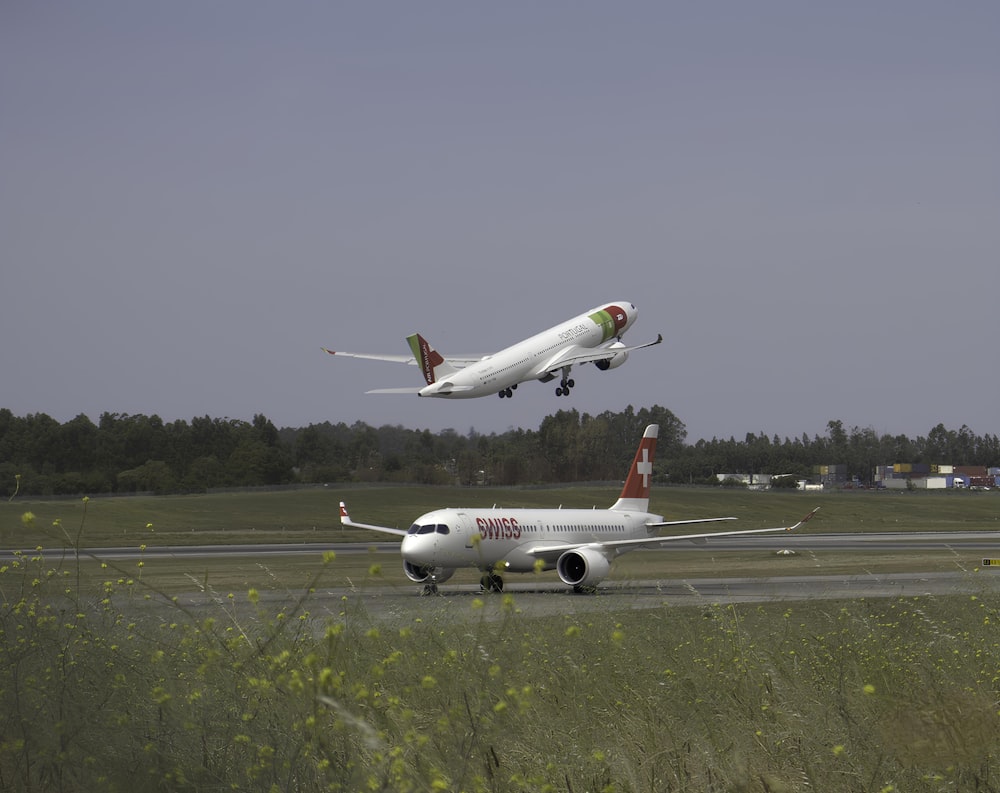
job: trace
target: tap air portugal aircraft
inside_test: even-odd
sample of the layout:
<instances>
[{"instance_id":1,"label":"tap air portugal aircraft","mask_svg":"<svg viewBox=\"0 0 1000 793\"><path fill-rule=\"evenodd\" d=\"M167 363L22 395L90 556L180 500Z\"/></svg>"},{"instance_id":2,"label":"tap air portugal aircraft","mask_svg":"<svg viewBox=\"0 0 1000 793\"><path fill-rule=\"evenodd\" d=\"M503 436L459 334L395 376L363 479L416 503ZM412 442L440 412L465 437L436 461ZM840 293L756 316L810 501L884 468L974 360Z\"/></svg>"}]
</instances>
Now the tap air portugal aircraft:
<instances>
[{"instance_id":1,"label":"tap air portugal aircraft","mask_svg":"<svg viewBox=\"0 0 1000 793\"><path fill-rule=\"evenodd\" d=\"M510 398L519 383L531 380L548 382L560 376L556 396L568 396L575 383L570 377L571 367L578 364L593 363L602 371L618 368L627 360L630 352L661 343L662 334L654 341L630 347L622 341L622 336L635 322L638 312L632 303L620 302L599 306L494 354L443 357L419 333L406 337L413 355L349 353L322 348L331 355L406 363L419 366L427 386L377 389L366 393L415 393L422 397L473 398L497 393L502 398Z\"/></svg>"},{"instance_id":2,"label":"tap air portugal aircraft","mask_svg":"<svg viewBox=\"0 0 1000 793\"><path fill-rule=\"evenodd\" d=\"M620 496L610 509L506 509L452 508L436 510L419 517L407 531L353 522L343 501L340 505L342 525L402 535L401 550L404 572L411 581L424 584L424 593L436 593L438 584L448 580L459 567L477 567L483 572L481 583L484 590L502 591L504 572L521 573L555 569L563 583L579 591L592 591L609 572L611 561L620 554L640 548L653 548L684 540L702 544L709 537L789 531L799 528L814 515L818 507L793 526L721 532L656 535L658 529L692 524L736 520L732 517L669 521L647 511L658 425L652 424L646 428Z\"/></svg>"}]
</instances>

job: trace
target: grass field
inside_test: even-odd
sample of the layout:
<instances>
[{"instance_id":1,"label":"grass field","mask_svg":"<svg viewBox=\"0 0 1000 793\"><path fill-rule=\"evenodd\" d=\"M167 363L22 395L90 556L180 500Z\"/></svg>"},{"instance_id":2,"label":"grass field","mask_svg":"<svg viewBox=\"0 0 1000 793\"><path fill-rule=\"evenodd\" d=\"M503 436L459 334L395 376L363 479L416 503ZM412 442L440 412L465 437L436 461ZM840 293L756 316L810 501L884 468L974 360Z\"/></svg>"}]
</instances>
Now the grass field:
<instances>
[{"instance_id":1,"label":"grass field","mask_svg":"<svg viewBox=\"0 0 1000 793\"><path fill-rule=\"evenodd\" d=\"M608 607L597 597L588 610L528 616L516 596L399 599L391 618L367 610L363 598L319 601L320 590L348 585L406 586L395 553L225 559L143 559L105 566L60 544L91 546L334 539L382 539L339 530L336 503L347 499L357 519L403 526L424 510L445 505L609 505L617 489L482 491L328 488L278 493L11 503L0 511L4 547L44 548L0 562L0 790L175 791L606 791L879 791L1000 791L1000 598L992 586L975 595L765 604ZM692 489L662 489L653 508L675 517L734 514L750 525L783 523L822 505L809 531L995 529L1000 500L992 494L768 494ZM871 561L837 553L797 557L695 551L626 554L612 570L626 578L790 572L789 566L855 569ZM169 599L174 585L214 593L196 610ZM892 559L892 565L964 564L939 554Z\"/></svg>"},{"instance_id":2,"label":"grass field","mask_svg":"<svg viewBox=\"0 0 1000 793\"><path fill-rule=\"evenodd\" d=\"M509 507L609 507L619 495L618 487L583 487L532 489L487 489L416 487L357 488L319 487L295 490L179 496L99 498L84 500L17 500L0 503L0 548L56 547L78 544L83 547L273 542L373 541L376 534L340 528L338 502L344 499L356 521L405 528L422 513L441 507L487 507L497 504ZM654 488L650 509L672 519L733 515L740 518L740 528L791 523L818 504L822 512L802 530L808 532L1000 530L1000 492L896 492L850 491L823 493L748 492L742 489L664 487ZM20 516L28 510L36 516L34 528L23 527Z\"/></svg>"},{"instance_id":3,"label":"grass field","mask_svg":"<svg viewBox=\"0 0 1000 793\"><path fill-rule=\"evenodd\" d=\"M147 609L139 587L114 581L81 586L39 557L18 559L0 571L0 790L176 791L536 791L628 793L643 791L997 791L1000 721L1000 598L995 594L823 602L608 609L533 618L521 613L516 595L412 600L393 621L370 614L357 599L323 611L307 591L267 599L253 586L194 611L169 604ZM336 572L336 559L314 573L313 584Z\"/></svg>"}]
</instances>

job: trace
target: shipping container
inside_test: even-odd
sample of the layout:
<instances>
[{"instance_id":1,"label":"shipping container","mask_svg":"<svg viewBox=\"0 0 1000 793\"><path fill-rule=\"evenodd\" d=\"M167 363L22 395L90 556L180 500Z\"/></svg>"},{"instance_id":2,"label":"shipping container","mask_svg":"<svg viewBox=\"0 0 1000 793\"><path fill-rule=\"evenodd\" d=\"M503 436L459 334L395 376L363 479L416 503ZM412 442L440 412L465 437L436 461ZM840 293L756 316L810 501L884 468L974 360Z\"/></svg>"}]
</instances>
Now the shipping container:
<instances>
[{"instance_id":1,"label":"shipping container","mask_svg":"<svg viewBox=\"0 0 1000 793\"><path fill-rule=\"evenodd\" d=\"M932 465L932 473L936 473L944 475L954 474L954 469L953 465L947 464L940 464L938 465Z\"/></svg>"}]
</instances>

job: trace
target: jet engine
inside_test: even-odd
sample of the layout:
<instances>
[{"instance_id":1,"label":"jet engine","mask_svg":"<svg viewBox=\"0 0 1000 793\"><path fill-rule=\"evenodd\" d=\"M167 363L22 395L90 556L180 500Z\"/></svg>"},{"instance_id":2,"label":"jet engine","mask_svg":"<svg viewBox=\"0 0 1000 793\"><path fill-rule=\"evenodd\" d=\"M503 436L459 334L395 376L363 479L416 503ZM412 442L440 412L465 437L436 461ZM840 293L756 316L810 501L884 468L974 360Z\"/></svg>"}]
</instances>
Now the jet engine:
<instances>
[{"instance_id":1,"label":"jet engine","mask_svg":"<svg viewBox=\"0 0 1000 793\"><path fill-rule=\"evenodd\" d=\"M558 558L556 568L560 579L566 584L578 590L596 587L599 582L607 575L610 569L610 563L606 557L599 552L590 548L582 548L565 552Z\"/></svg>"},{"instance_id":2,"label":"jet engine","mask_svg":"<svg viewBox=\"0 0 1000 793\"><path fill-rule=\"evenodd\" d=\"M608 358L595 361L597 368L603 371L617 368L627 361L629 352L615 352L615 350L623 349L626 345L620 341L617 341L605 348L613 354Z\"/></svg>"},{"instance_id":3,"label":"jet engine","mask_svg":"<svg viewBox=\"0 0 1000 793\"><path fill-rule=\"evenodd\" d=\"M419 583L438 584L447 581L455 572L453 568L430 567L417 565L405 560L403 563L404 574L412 581Z\"/></svg>"}]
</instances>

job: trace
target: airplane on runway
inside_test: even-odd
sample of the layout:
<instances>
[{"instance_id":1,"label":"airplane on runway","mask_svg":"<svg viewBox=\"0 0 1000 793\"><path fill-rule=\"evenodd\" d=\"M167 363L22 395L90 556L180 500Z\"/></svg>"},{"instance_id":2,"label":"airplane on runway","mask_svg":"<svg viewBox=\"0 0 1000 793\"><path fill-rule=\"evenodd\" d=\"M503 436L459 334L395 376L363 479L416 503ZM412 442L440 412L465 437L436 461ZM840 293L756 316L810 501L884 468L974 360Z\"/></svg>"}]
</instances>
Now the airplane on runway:
<instances>
[{"instance_id":1,"label":"airplane on runway","mask_svg":"<svg viewBox=\"0 0 1000 793\"><path fill-rule=\"evenodd\" d=\"M511 398L518 384L531 380L546 382L561 377L555 392L557 396L568 396L575 383L570 374L573 365L593 363L602 371L618 368L627 360L630 352L662 343L662 334L654 341L630 347L622 341L622 336L635 322L638 312L632 303L620 301L597 307L493 354L446 357L440 354L418 333L406 338L413 355L351 353L321 348L331 355L406 363L419 366L426 382L424 387L385 388L372 390L366 393L415 393L422 397L474 398L496 393L502 398Z\"/></svg>"},{"instance_id":2,"label":"airplane on runway","mask_svg":"<svg viewBox=\"0 0 1000 793\"><path fill-rule=\"evenodd\" d=\"M560 509L445 508L419 516L408 530L355 523L349 516L345 503L340 503L342 525L400 535L404 572L410 580L424 585L424 594L436 593L438 585L448 580L458 567L476 567L482 571L481 585L484 591L503 591L503 572L522 573L555 569L562 582L578 592L593 591L608 573L614 557L639 548L653 548L684 540L703 543L706 538L796 530L813 517L818 507L793 526L664 536L654 534L659 529L684 525L736 520L730 517L667 521L648 510L654 456L659 427L655 423L647 426L618 500L608 509Z\"/></svg>"}]
</instances>

